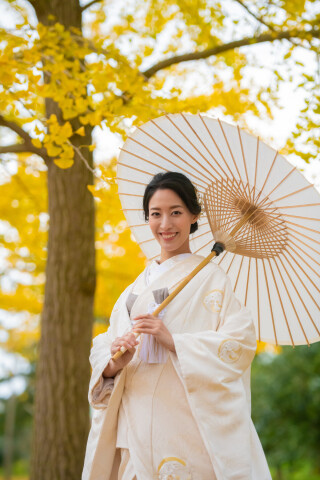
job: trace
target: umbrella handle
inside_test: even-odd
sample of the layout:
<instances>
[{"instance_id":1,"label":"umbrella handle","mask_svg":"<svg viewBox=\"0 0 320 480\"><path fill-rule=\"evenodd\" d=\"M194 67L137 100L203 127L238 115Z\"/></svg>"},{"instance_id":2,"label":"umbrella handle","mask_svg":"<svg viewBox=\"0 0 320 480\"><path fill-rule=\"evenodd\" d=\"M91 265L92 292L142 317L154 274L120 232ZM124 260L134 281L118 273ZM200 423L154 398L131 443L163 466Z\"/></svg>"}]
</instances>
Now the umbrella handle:
<instances>
[{"instance_id":1,"label":"umbrella handle","mask_svg":"<svg viewBox=\"0 0 320 480\"><path fill-rule=\"evenodd\" d=\"M208 264L213 257L217 256L220 252L224 250L224 246L220 243L216 243L213 248L216 246L217 250L212 250L210 254L188 275L185 278L177 287L155 310L152 315L156 317L175 297L189 282L201 269ZM120 350L113 355L112 360L116 360L122 356L127 350L123 345ZM134 333L137 339L140 334Z\"/></svg>"}]
</instances>

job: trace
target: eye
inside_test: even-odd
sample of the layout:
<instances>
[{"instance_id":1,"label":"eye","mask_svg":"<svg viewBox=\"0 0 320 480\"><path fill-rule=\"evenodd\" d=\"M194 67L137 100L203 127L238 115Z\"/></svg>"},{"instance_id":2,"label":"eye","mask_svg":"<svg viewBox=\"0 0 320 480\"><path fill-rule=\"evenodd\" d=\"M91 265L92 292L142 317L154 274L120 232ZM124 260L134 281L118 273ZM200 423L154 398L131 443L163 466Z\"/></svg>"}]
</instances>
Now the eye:
<instances>
[{"instance_id":1,"label":"eye","mask_svg":"<svg viewBox=\"0 0 320 480\"><path fill-rule=\"evenodd\" d=\"M158 212L154 212L150 214L152 215L150 216L156 216L160 214Z\"/></svg>"},{"instance_id":2,"label":"eye","mask_svg":"<svg viewBox=\"0 0 320 480\"><path fill-rule=\"evenodd\" d=\"M182 212L178 211L173 211L172 213L182 214Z\"/></svg>"}]
</instances>

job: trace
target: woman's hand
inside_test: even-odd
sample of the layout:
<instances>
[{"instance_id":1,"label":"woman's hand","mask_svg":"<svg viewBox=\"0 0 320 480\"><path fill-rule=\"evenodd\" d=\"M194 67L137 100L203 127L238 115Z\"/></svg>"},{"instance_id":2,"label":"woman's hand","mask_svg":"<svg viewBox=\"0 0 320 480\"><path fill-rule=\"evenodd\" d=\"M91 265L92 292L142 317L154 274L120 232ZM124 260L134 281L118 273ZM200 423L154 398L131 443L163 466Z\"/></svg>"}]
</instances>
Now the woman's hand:
<instances>
[{"instance_id":1,"label":"woman's hand","mask_svg":"<svg viewBox=\"0 0 320 480\"><path fill-rule=\"evenodd\" d=\"M154 337L159 343L172 352L176 352L174 343L173 338L171 334L160 318L155 317L151 314L143 314L145 315L140 315L134 318L135 323L133 328L133 332L139 333L150 334L154 336Z\"/></svg>"},{"instance_id":2,"label":"woman's hand","mask_svg":"<svg viewBox=\"0 0 320 480\"><path fill-rule=\"evenodd\" d=\"M139 343L133 333L129 332L121 337L115 339L111 346L111 355L114 356L121 348L123 345L127 350L122 356L115 360L111 358L108 364L103 373L103 377L107 378L110 377L114 377L118 371L125 367L131 360L135 352L135 348Z\"/></svg>"}]
</instances>

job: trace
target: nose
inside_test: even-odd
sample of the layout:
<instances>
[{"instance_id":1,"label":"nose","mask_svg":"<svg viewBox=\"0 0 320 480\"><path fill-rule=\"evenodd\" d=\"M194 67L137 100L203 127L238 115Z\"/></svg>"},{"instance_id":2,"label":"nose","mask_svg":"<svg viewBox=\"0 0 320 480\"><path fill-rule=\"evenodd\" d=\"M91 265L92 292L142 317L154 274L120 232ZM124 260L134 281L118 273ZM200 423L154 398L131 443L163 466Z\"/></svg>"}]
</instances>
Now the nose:
<instances>
[{"instance_id":1,"label":"nose","mask_svg":"<svg viewBox=\"0 0 320 480\"><path fill-rule=\"evenodd\" d=\"M172 217L168 214L163 214L161 220L161 226L160 224L161 229L165 231L170 229L170 226L172 226Z\"/></svg>"}]
</instances>

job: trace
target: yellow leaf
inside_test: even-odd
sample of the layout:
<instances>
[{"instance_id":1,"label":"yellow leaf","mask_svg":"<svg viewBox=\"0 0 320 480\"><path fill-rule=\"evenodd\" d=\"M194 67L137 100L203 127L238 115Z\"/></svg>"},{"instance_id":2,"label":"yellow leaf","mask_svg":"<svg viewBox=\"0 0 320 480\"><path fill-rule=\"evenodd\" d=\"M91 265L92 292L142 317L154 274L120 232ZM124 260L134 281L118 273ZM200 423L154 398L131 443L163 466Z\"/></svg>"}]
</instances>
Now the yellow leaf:
<instances>
[{"instance_id":1,"label":"yellow leaf","mask_svg":"<svg viewBox=\"0 0 320 480\"><path fill-rule=\"evenodd\" d=\"M94 151L96 147L96 144L91 144L93 145L89 145L88 149L89 147L89 151Z\"/></svg>"},{"instance_id":2,"label":"yellow leaf","mask_svg":"<svg viewBox=\"0 0 320 480\"><path fill-rule=\"evenodd\" d=\"M83 125L82 127L81 127L77 130L73 133L80 135L81 136L85 136L85 130Z\"/></svg>"},{"instance_id":3,"label":"yellow leaf","mask_svg":"<svg viewBox=\"0 0 320 480\"><path fill-rule=\"evenodd\" d=\"M88 190L93 194L95 193L95 186L93 185L87 185Z\"/></svg>"},{"instance_id":4,"label":"yellow leaf","mask_svg":"<svg viewBox=\"0 0 320 480\"><path fill-rule=\"evenodd\" d=\"M69 168L73 165L74 161L71 159L55 159L54 162L59 168L65 169Z\"/></svg>"},{"instance_id":5,"label":"yellow leaf","mask_svg":"<svg viewBox=\"0 0 320 480\"><path fill-rule=\"evenodd\" d=\"M42 148L42 144L40 140L37 138L33 139L31 141L33 145L37 148Z\"/></svg>"},{"instance_id":6,"label":"yellow leaf","mask_svg":"<svg viewBox=\"0 0 320 480\"><path fill-rule=\"evenodd\" d=\"M58 156L62 151L62 149L61 148L56 146L52 144L50 144L46 146L48 155L52 156L53 157Z\"/></svg>"}]
</instances>

